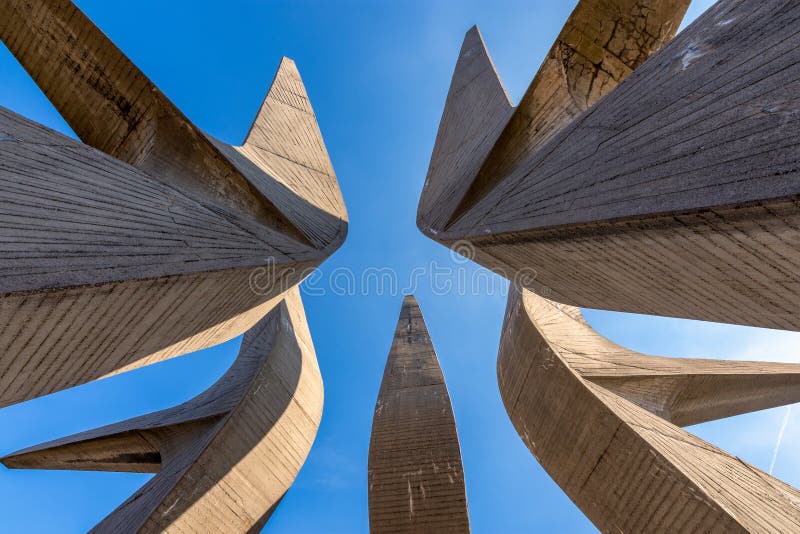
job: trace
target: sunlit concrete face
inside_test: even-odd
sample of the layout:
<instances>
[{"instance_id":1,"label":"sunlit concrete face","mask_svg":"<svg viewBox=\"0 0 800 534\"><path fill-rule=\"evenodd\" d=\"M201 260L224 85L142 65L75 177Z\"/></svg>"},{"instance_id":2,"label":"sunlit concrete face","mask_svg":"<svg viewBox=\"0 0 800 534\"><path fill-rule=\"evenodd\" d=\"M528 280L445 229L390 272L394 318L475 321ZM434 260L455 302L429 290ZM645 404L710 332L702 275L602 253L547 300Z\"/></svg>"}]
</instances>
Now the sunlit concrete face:
<instances>
[{"instance_id":1,"label":"sunlit concrete face","mask_svg":"<svg viewBox=\"0 0 800 534\"><path fill-rule=\"evenodd\" d=\"M792 532L800 528L800 493L796 489L681 429L681 427L800 401L800 364L669 358L639 354L603 338L585 322L578 308L555 303L528 291L514 292L509 298L498 359L498 382L503 401L517 432L543 467L583 512L602 532Z\"/></svg>"},{"instance_id":2,"label":"sunlit concrete face","mask_svg":"<svg viewBox=\"0 0 800 534\"><path fill-rule=\"evenodd\" d=\"M406 296L403 303L376 404L373 420L368 465L369 523L371 533L432 533L437 532L466 533L470 531L460 447L451 403L443 375L420 309L413 296Z\"/></svg>"},{"instance_id":3,"label":"sunlit concrete face","mask_svg":"<svg viewBox=\"0 0 800 534\"><path fill-rule=\"evenodd\" d=\"M583 321L578 306L800 331L800 273L797 250L800 234L797 96L800 86L800 38L795 30L800 6L790 1L759 3L721 0L673 40L689 1L580 0L518 106L509 100L477 28L468 31L455 68L418 211L418 227L427 235L512 280L498 360L500 394L517 432L543 467L596 526L604 532L710 532L797 531L800 527L800 492L686 432L678 427L799 401L800 365L673 359L640 355L603 339Z\"/></svg>"},{"instance_id":4,"label":"sunlit concrete face","mask_svg":"<svg viewBox=\"0 0 800 534\"><path fill-rule=\"evenodd\" d=\"M192 400L178 406L32 447L5 457L1 460L8 468L149 472L158 473L95 527L93 532L247 532L263 526L293 482L311 448L322 416L323 385L298 289L294 288L280 298L271 311L245 334L239 356L226 374L208 390Z\"/></svg>"},{"instance_id":5,"label":"sunlit concrete face","mask_svg":"<svg viewBox=\"0 0 800 534\"><path fill-rule=\"evenodd\" d=\"M243 145L230 147L200 130L71 2L64 0L9 1L0 3L0 37L84 143L77 142L0 107L0 187L0 233L5 244L0 254L0 408L223 342L244 333L241 353L232 367L210 390L179 406L19 451L2 460L11 468L108 470L158 473L93 529L97 532L245 532L262 527L293 482L314 441L323 409L322 383L297 284L343 243L347 228L347 216L335 175L295 62L284 57Z\"/></svg>"},{"instance_id":6,"label":"sunlit concrete face","mask_svg":"<svg viewBox=\"0 0 800 534\"><path fill-rule=\"evenodd\" d=\"M795 330L800 329L800 272L796 250L800 237L798 150L800 129L796 128L798 81L798 38L793 32L797 7L791 2L759 3L721 0L672 41L689 1L584 0L579 3L517 108L507 97L476 28L467 34L454 74L419 207L418 227L430 237L452 248L471 244L476 262L555 300L577 306Z\"/></svg>"},{"instance_id":7,"label":"sunlit concrete face","mask_svg":"<svg viewBox=\"0 0 800 534\"><path fill-rule=\"evenodd\" d=\"M60 0L11 1L0 4L0 37L85 144L74 141L5 110L0 110L0 155L5 163L0 173L4 194L0 230L7 245L0 254L0 308L6 318L0 327L0 407L223 342L247 331L267 313L277 297L298 282L343 243L348 221L337 182L304 87L294 63L285 57L243 146L231 147L201 131L71 2ZM254 268L263 270L254 287Z\"/></svg>"}]
</instances>

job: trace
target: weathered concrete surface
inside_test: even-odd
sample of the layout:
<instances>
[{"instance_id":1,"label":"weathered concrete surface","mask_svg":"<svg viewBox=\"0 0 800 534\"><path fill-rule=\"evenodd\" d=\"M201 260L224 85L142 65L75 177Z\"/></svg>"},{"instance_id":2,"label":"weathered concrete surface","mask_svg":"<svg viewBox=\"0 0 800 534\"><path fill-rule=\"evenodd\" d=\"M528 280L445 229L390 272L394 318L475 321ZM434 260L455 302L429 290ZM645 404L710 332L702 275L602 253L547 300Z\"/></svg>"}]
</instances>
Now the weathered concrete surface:
<instances>
[{"instance_id":1,"label":"weathered concrete surface","mask_svg":"<svg viewBox=\"0 0 800 534\"><path fill-rule=\"evenodd\" d=\"M469 522L460 449L453 411L445 381L418 305L413 296L406 296L404 300L375 408L370 445L368 471L370 532L375 533L469 533Z\"/></svg>"},{"instance_id":2,"label":"weathered concrete surface","mask_svg":"<svg viewBox=\"0 0 800 534\"><path fill-rule=\"evenodd\" d=\"M596 333L583 319L579 309L550 301L528 291L511 293L509 300L498 359L498 379L502 399L517 431L542 466L592 522L603 532L794 532L800 529L800 491L677 427L800 401L800 365L716 360L676 359L648 356L620 347Z\"/></svg>"},{"instance_id":3,"label":"weathered concrete surface","mask_svg":"<svg viewBox=\"0 0 800 534\"><path fill-rule=\"evenodd\" d=\"M62 0L9 1L0 3L0 36L86 145L81 144L0 108L0 236L4 242L0 258L0 407L226 341L251 328L273 305L282 292L296 284L341 244L348 228L346 212L314 114L294 63L284 58L243 146L231 147L200 131L71 2Z\"/></svg>"},{"instance_id":4,"label":"weathered concrete surface","mask_svg":"<svg viewBox=\"0 0 800 534\"><path fill-rule=\"evenodd\" d=\"M284 295L270 312L245 334L239 356L226 374L206 392L179 406L22 450L1 460L9 468L154 472L159 473L94 528L93 532L244 532L260 530L293 482L313 443L322 414L323 386L298 289L294 288Z\"/></svg>"},{"instance_id":5,"label":"weathered concrete surface","mask_svg":"<svg viewBox=\"0 0 800 534\"><path fill-rule=\"evenodd\" d=\"M507 126L499 126L502 114L493 113L496 123L486 117L481 99L498 93L499 81L488 82L492 69L469 82L467 66L473 59L462 52L452 86L467 88L449 95L420 208L417 225L430 237L452 247L473 246L475 260L512 280L524 271L536 274L516 281L552 299L579 306L797 330L800 326L800 262L799 155L800 33L796 32L800 9L796 2L722 0L633 72L622 68L612 82L595 85L594 69L583 71L578 61L565 77L554 74L562 38L575 32L570 21ZM635 20L639 11L625 1L582 0L572 16L596 20L588 25L599 32L625 8ZM631 69L664 43L682 15L686 3L653 2L651 14L662 13L664 33L641 49L631 48ZM438 148L451 146L456 123L466 152ZM568 80L585 71L587 77L580 83ZM628 77L609 93L619 76ZM615 57L604 52L602 61Z\"/></svg>"}]
</instances>

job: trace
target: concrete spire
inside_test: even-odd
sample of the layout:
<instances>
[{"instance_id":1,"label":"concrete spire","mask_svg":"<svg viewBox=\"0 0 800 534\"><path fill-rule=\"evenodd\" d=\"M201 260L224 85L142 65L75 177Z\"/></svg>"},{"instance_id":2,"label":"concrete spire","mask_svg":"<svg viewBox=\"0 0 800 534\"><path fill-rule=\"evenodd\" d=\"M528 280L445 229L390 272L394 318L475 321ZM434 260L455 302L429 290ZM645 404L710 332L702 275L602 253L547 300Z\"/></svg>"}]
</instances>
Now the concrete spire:
<instances>
[{"instance_id":1,"label":"concrete spire","mask_svg":"<svg viewBox=\"0 0 800 534\"><path fill-rule=\"evenodd\" d=\"M469 522L460 449L452 407L443 375L418 304L413 296L405 296L375 408L370 444L368 472L370 532L374 533L401 532L469 532Z\"/></svg>"},{"instance_id":2,"label":"concrete spire","mask_svg":"<svg viewBox=\"0 0 800 534\"><path fill-rule=\"evenodd\" d=\"M458 58L445 104L418 211L418 219L433 228L439 228L445 225L461 201L472 178L477 172L514 111L511 102L495 68L478 27L474 26L466 33Z\"/></svg>"}]
</instances>

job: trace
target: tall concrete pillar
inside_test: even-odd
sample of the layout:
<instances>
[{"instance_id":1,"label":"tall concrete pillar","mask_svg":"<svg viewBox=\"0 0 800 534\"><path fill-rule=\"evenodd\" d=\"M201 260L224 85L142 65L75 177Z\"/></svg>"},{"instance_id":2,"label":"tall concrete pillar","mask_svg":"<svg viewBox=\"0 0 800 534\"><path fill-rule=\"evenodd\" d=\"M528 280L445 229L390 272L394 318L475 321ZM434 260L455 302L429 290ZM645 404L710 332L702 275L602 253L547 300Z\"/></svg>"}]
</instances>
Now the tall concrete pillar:
<instances>
[{"instance_id":1,"label":"tall concrete pillar","mask_svg":"<svg viewBox=\"0 0 800 534\"><path fill-rule=\"evenodd\" d=\"M466 533L470 531L461 454L452 406L443 375L420 309L413 296L405 296L375 408L370 444L368 468L370 532L375 533Z\"/></svg>"}]
</instances>

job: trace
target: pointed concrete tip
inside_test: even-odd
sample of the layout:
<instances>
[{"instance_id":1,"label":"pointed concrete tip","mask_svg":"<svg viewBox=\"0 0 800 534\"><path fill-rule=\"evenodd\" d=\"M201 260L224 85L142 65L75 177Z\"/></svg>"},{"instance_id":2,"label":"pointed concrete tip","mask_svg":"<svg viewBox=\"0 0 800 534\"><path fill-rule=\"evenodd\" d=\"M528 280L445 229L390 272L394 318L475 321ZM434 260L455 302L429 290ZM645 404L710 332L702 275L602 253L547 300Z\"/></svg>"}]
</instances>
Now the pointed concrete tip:
<instances>
[{"instance_id":1,"label":"pointed concrete tip","mask_svg":"<svg viewBox=\"0 0 800 534\"><path fill-rule=\"evenodd\" d=\"M282 56L278 69L279 71L284 64L288 66L296 67L296 65L295 61L291 58L287 56Z\"/></svg>"},{"instance_id":2,"label":"pointed concrete tip","mask_svg":"<svg viewBox=\"0 0 800 534\"><path fill-rule=\"evenodd\" d=\"M409 304L417 305L417 301L414 295L413 294L409 294L404 296L403 303L404 305Z\"/></svg>"},{"instance_id":3,"label":"pointed concrete tip","mask_svg":"<svg viewBox=\"0 0 800 534\"><path fill-rule=\"evenodd\" d=\"M513 111L513 106L494 65L478 26L474 25L466 33L456 62L447 96L417 213L417 226L427 236L436 241L448 241L450 222L457 211Z\"/></svg>"},{"instance_id":4,"label":"pointed concrete tip","mask_svg":"<svg viewBox=\"0 0 800 534\"><path fill-rule=\"evenodd\" d=\"M289 77L296 77L300 78L300 73L294 60L287 56L282 56L268 91L268 97L270 91L278 85L282 78Z\"/></svg>"},{"instance_id":5,"label":"pointed concrete tip","mask_svg":"<svg viewBox=\"0 0 800 534\"><path fill-rule=\"evenodd\" d=\"M307 100L308 98L299 72L293 59L283 56L276 70L260 108L255 117L243 144L247 145L253 135L255 126L260 123L264 124L270 122L274 122L274 120L268 112L270 101L280 101L286 98L280 95L289 87L293 87L294 91L301 91L301 96ZM287 126L284 124L282 129L287 136L291 137L290 133ZM318 132L310 132L315 137L319 137ZM300 84L298 85L294 83L294 79L299 80ZM327 151L323 156L327 159Z\"/></svg>"},{"instance_id":6,"label":"pointed concrete tip","mask_svg":"<svg viewBox=\"0 0 800 534\"><path fill-rule=\"evenodd\" d=\"M0 459L0 463L9 469L17 469L32 468L30 467L36 463L31 464L31 452L33 455L43 449L43 447L37 446L33 446L17 450L8 454Z\"/></svg>"},{"instance_id":7,"label":"pointed concrete tip","mask_svg":"<svg viewBox=\"0 0 800 534\"><path fill-rule=\"evenodd\" d=\"M463 42L462 47L468 43L470 46L480 45L485 51L486 47L482 34L478 25L473 25L465 34ZM489 51L486 51L487 56Z\"/></svg>"}]
</instances>

